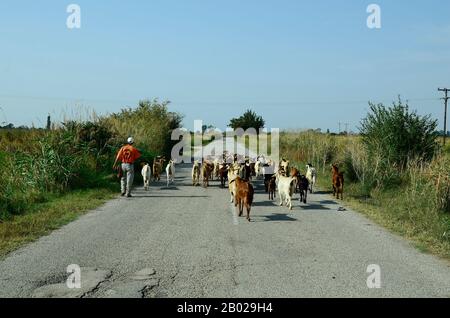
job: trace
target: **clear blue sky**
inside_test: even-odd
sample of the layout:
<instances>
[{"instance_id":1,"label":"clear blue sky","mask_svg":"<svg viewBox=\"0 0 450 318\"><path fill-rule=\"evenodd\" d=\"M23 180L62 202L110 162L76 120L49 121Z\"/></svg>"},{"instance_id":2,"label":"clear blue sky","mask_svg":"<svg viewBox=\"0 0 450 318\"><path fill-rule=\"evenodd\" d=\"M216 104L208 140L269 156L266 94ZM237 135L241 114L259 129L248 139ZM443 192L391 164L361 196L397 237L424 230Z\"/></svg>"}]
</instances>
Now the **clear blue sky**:
<instances>
[{"instance_id":1,"label":"clear blue sky","mask_svg":"<svg viewBox=\"0 0 450 318\"><path fill-rule=\"evenodd\" d=\"M124 106L135 106L139 99L156 97L172 101L171 109L185 113L185 126L191 128L194 118L224 128L230 118L240 114L243 108L252 108L266 119L268 127L338 129L338 122L348 122L353 130L367 111L367 100L389 103L400 93L421 114L430 113L442 123L443 108L437 88L450 85L450 2L446 0L416 1L407 0L371 1L349 0L343 1L179 0L143 1L70 0L39 1L1 0L0 7L0 121L43 126L48 112L57 116L78 114L80 108L90 107L100 114L117 111ZM371 3L380 4L382 11L382 30L369 30L366 25L366 8ZM75 2L81 6L82 27L78 30L66 29L66 6Z\"/></svg>"}]
</instances>

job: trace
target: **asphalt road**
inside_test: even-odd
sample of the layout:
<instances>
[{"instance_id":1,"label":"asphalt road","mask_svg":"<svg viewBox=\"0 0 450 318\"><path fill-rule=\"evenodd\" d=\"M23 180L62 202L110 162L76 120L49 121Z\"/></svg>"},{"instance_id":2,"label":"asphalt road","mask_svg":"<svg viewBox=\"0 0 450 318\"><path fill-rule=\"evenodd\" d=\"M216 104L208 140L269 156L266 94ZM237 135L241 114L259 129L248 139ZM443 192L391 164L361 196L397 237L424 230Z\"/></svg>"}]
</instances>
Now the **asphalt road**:
<instances>
[{"instance_id":1,"label":"asphalt road","mask_svg":"<svg viewBox=\"0 0 450 318\"><path fill-rule=\"evenodd\" d=\"M313 194L306 206L296 201L292 212L269 201L260 181L255 182L257 189L251 223L235 216L234 208L229 202L228 190L220 189L217 181L208 189L190 186L190 168L177 166L176 184L167 189L163 183L153 184L149 193L137 188L134 198L118 198L91 212L68 225L13 253L0 262L0 297L423 297L450 297L450 267L448 262L420 252L403 239L386 231L359 214L349 210L339 211L340 206L327 194ZM69 289L65 283L67 276L66 269L71 263L81 266L81 289ZM381 288L367 288L367 267L372 264L380 265Z\"/></svg>"}]
</instances>

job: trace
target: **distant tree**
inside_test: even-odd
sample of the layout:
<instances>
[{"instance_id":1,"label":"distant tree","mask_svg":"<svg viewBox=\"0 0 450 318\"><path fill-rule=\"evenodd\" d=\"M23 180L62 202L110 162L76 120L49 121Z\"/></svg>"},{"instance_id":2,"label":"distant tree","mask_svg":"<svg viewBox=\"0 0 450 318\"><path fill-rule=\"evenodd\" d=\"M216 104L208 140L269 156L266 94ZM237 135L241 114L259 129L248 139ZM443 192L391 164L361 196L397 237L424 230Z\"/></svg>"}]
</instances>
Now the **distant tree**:
<instances>
[{"instance_id":1,"label":"distant tree","mask_svg":"<svg viewBox=\"0 0 450 318\"><path fill-rule=\"evenodd\" d=\"M0 127L0 129L14 129L14 124L10 123L2 127Z\"/></svg>"},{"instance_id":2,"label":"distant tree","mask_svg":"<svg viewBox=\"0 0 450 318\"><path fill-rule=\"evenodd\" d=\"M257 115L254 111L250 110L247 110L243 115L237 118L234 118L230 120L230 124L227 126L236 129L241 128L245 130L246 130L250 128L254 128L258 133L260 128L264 128L265 124L265 122L262 116Z\"/></svg>"},{"instance_id":3,"label":"distant tree","mask_svg":"<svg viewBox=\"0 0 450 318\"><path fill-rule=\"evenodd\" d=\"M361 121L360 131L364 142L370 154L381 154L381 157L389 164L394 164L400 167L405 167L410 159L418 159L428 160L432 159L438 147L436 137L437 120L431 119L430 115L422 116L410 111L408 105L403 103L400 98L398 102L394 103L392 107L386 107L382 104L375 105L369 102L370 111L366 118Z\"/></svg>"}]
</instances>

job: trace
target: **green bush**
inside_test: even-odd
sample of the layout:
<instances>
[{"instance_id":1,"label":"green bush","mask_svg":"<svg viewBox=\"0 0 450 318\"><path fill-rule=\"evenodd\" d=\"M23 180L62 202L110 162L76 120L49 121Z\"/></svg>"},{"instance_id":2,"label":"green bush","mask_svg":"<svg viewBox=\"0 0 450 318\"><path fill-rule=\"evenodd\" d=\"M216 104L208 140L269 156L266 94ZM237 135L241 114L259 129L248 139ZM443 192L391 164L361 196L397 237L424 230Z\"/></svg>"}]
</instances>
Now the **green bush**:
<instances>
[{"instance_id":1,"label":"green bush","mask_svg":"<svg viewBox=\"0 0 450 318\"><path fill-rule=\"evenodd\" d=\"M383 169L394 165L401 169L405 168L410 160L419 159L429 161L433 158L438 148L436 131L437 125L437 120L433 120L429 116L421 116L414 112L410 112L408 105L404 105L400 99L398 103L394 103L392 107L388 108L381 104L377 105L370 103L370 113L362 120L360 130L362 136L362 140L368 151L369 156L381 156Z\"/></svg>"}]
</instances>

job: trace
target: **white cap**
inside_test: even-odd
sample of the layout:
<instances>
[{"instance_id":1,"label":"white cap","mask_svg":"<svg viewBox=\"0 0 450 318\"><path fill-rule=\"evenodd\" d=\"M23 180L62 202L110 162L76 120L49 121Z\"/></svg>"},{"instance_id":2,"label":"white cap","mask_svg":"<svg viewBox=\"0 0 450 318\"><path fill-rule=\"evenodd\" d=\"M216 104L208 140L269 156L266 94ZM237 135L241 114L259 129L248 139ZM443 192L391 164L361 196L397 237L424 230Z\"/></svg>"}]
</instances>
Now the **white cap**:
<instances>
[{"instance_id":1,"label":"white cap","mask_svg":"<svg viewBox=\"0 0 450 318\"><path fill-rule=\"evenodd\" d=\"M133 144L134 142L134 138L133 137L129 137L127 140L128 145L129 144Z\"/></svg>"}]
</instances>

